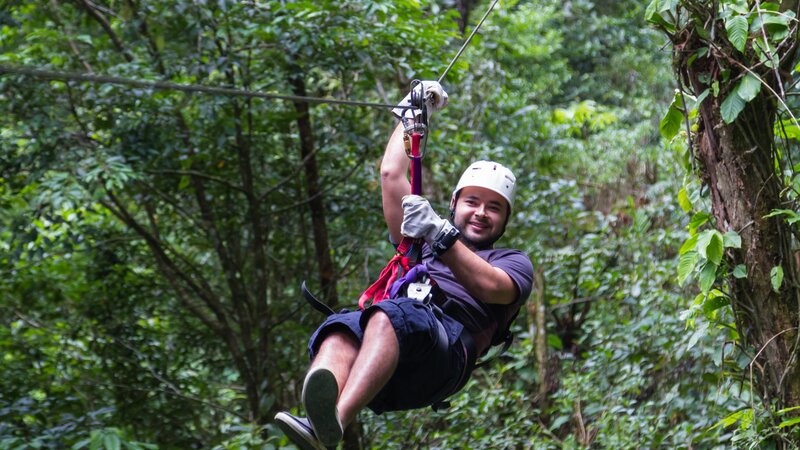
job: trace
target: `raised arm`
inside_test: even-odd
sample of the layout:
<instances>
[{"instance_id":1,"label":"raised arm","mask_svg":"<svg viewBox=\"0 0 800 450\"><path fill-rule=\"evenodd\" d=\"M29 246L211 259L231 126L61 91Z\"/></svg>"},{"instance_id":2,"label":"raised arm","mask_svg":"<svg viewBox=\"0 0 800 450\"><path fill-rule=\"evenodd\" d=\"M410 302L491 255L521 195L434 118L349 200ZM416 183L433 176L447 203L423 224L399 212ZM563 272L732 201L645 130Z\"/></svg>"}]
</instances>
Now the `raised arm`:
<instances>
[{"instance_id":1,"label":"raised arm","mask_svg":"<svg viewBox=\"0 0 800 450\"><path fill-rule=\"evenodd\" d=\"M382 204L384 216L390 236L391 241L396 244L400 242L402 238L400 230L403 218L402 200L403 196L410 194L411 188L407 177L409 166L409 159L404 151L403 140L404 128L401 121L395 128L387 144L380 169L382 200Z\"/></svg>"},{"instance_id":2,"label":"raised arm","mask_svg":"<svg viewBox=\"0 0 800 450\"><path fill-rule=\"evenodd\" d=\"M403 218L402 197L411 193L411 187L408 178L408 173L410 161L406 154L403 140L404 134L404 124L401 120L394 130L388 141L380 169L383 211L391 241L397 245L402 240L401 227ZM437 81L423 81L413 87L417 93L424 92L426 108L429 116L444 107L448 101L448 95ZM398 107L392 111L398 118L405 117L409 125L413 123L415 118L420 114L421 110L404 108L411 105L411 92L398 105Z\"/></svg>"}]
</instances>

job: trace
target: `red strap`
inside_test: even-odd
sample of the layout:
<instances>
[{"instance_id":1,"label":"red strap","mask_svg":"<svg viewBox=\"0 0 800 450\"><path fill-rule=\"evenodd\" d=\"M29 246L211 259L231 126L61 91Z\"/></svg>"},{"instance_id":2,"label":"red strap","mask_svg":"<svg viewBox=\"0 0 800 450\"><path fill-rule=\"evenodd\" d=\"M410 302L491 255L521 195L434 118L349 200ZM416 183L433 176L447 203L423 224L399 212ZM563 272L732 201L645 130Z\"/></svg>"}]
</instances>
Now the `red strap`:
<instances>
[{"instance_id":1,"label":"red strap","mask_svg":"<svg viewBox=\"0 0 800 450\"><path fill-rule=\"evenodd\" d=\"M408 255L409 251L415 243L418 243L418 240L404 236L401 240L400 244L398 245L396 250L397 254L404 255Z\"/></svg>"},{"instance_id":2,"label":"red strap","mask_svg":"<svg viewBox=\"0 0 800 450\"><path fill-rule=\"evenodd\" d=\"M378 278L372 285L365 290L358 300L359 308L363 310L367 307L366 303L370 300L373 300L372 304L378 303L388 298L391 287L395 280L397 280L402 273L410 269L410 258L398 252L388 263L386 267L383 269Z\"/></svg>"}]
</instances>

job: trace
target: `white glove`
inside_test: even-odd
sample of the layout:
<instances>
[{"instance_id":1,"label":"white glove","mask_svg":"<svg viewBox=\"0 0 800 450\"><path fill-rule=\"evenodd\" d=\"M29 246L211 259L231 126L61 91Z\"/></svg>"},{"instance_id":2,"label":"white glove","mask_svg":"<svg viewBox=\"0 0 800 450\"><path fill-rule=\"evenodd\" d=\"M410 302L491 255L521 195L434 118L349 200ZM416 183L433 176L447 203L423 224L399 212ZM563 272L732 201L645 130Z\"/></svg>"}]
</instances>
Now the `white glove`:
<instances>
[{"instance_id":1,"label":"white glove","mask_svg":"<svg viewBox=\"0 0 800 450\"><path fill-rule=\"evenodd\" d=\"M403 221L401 225L401 234L414 239L421 238L430 244L438 234L445 228L451 228L454 226L450 222L438 216L425 198L417 195L407 195L403 197L402 204L404 212Z\"/></svg>"},{"instance_id":2,"label":"white glove","mask_svg":"<svg viewBox=\"0 0 800 450\"><path fill-rule=\"evenodd\" d=\"M439 82L435 81L422 81L412 89L417 93L424 92L426 104L429 116L432 112L439 111L447 105L448 101L448 96ZM420 109L396 108L391 111L398 118L415 118L422 113ZM405 97L398 105L398 107L407 106L411 106L411 91Z\"/></svg>"}]
</instances>

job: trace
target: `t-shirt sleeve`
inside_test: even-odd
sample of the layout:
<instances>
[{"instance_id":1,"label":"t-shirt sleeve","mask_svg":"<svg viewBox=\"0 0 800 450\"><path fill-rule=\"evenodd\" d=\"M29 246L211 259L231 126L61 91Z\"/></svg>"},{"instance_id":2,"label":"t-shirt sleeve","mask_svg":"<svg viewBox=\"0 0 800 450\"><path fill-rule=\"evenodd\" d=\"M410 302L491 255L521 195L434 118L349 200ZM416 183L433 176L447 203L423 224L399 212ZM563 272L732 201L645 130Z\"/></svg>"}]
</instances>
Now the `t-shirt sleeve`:
<instances>
[{"instance_id":1,"label":"t-shirt sleeve","mask_svg":"<svg viewBox=\"0 0 800 450\"><path fill-rule=\"evenodd\" d=\"M521 252L514 250L491 262L492 265L503 270L509 275L516 285L519 291L519 295L517 302L521 303L527 300L532 291L533 275L533 266L528 256Z\"/></svg>"}]
</instances>

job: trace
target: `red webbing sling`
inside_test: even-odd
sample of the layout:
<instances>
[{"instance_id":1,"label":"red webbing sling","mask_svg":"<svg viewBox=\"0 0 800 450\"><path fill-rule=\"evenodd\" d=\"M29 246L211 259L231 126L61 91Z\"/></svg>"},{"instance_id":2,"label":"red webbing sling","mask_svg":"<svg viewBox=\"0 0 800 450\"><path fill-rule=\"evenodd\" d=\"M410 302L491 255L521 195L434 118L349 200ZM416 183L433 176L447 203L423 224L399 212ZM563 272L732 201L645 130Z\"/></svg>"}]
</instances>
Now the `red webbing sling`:
<instances>
[{"instance_id":1,"label":"red webbing sling","mask_svg":"<svg viewBox=\"0 0 800 450\"><path fill-rule=\"evenodd\" d=\"M381 272L377 280L365 290L358 300L359 307L363 310L367 307L367 302L372 301L372 305L389 298L389 292L393 283L416 264L420 260L422 240L409 238L404 236L396 249L396 253ZM415 195L422 195L422 170L420 148L420 143L423 136L424 124L421 128L417 124L411 134L410 151L408 155L411 160L410 171L411 193Z\"/></svg>"}]
</instances>

